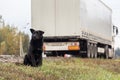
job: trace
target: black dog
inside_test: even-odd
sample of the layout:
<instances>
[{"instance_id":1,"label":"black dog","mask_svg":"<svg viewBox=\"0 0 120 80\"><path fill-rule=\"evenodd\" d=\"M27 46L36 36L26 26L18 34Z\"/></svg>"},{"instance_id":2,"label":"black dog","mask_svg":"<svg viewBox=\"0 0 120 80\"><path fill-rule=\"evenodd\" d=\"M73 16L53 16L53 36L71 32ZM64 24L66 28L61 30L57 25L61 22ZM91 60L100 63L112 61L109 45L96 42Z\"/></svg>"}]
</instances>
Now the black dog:
<instances>
[{"instance_id":1,"label":"black dog","mask_svg":"<svg viewBox=\"0 0 120 80\"><path fill-rule=\"evenodd\" d=\"M29 49L27 54L25 55L24 60L24 65L29 65L35 67L42 65L42 59L43 45L43 36L44 32L39 30L35 31L34 29L30 29L30 30L32 34L32 40L31 38Z\"/></svg>"}]
</instances>

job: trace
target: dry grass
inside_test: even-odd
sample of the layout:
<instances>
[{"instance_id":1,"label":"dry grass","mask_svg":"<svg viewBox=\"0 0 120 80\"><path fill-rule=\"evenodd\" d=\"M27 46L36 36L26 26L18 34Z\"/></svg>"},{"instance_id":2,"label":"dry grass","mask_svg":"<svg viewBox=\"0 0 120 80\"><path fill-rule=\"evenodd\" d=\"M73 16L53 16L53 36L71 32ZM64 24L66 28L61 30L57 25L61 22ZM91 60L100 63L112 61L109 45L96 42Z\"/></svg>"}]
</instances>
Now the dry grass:
<instances>
[{"instance_id":1,"label":"dry grass","mask_svg":"<svg viewBox=\"0 0 120 80\"><path fill-rule=\"evenodd\" d=\"M115 60L97 59L90 59L72 58L47 58L43 60L43 66L41 67L33 67L21 65L17 65L13 63L0 63L0 80L120 80L120 62L119 60Z\"/></svg>"}]
</instances>

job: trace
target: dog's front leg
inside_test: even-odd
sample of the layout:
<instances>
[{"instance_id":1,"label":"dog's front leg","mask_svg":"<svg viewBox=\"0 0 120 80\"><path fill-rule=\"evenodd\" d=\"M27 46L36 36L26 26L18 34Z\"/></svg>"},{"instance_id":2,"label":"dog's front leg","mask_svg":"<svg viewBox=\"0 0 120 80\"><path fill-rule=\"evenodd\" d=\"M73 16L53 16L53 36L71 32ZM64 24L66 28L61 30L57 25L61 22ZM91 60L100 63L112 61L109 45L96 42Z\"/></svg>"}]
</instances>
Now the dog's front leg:
<instances>
[{"instance_id":1,"label":"dog's front leg","mask_svg":"<svg viewBox=\"0 0 120 80\"><path fill-rule=\"evenodd\" d=\"M35 56L31 54L31 66L37 67L36 66Z\"/></svg>"}]
</instances>

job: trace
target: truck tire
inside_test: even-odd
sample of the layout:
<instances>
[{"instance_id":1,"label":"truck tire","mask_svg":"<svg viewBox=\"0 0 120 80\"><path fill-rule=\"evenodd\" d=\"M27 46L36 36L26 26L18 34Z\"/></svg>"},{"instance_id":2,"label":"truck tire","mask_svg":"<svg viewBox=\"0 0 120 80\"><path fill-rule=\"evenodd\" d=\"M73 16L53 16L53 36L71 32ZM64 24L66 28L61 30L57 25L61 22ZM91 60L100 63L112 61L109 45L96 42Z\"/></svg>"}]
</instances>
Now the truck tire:
<instances>
[{"instance_id":1,"label":"truck tire","mask_svg":"<svg viewBox=\"0 0 120 80\"><path fill-rule=\"evenodd\" d=\"M90 43L88 43L87 47L88 45L87 50L87 57L90 58Z\"/></svg>"},{"instance_id":2,"label":"truck tire","mask_svg":"<svg viewBox=\"0 0 120 80\"><path fill-rule=\"evenodd\" d=\"M95 45L91 44L90 49L91 58L94 58L94 46Z\"/></svg>"},{"instance_id":3,"label":"truck tire","mask_svg":"<svg viewBox=\"0 0 120 80\"><path fill-rule=\"evenodd\" d=\"M94 52L94 58L97 58L97 45L95 43L94 47L95 51Z\"/></svg>"},{"instance_id":4,"label":"truck tire","mask_svg":"<svg viewBox=\"0 0 120 80\"><path fill-rule=\"evenodd\" d=\"M108 45L106 45L105 48L105 58L108 59L109 57L109 52Z\"/></svg>"}]
</instances>

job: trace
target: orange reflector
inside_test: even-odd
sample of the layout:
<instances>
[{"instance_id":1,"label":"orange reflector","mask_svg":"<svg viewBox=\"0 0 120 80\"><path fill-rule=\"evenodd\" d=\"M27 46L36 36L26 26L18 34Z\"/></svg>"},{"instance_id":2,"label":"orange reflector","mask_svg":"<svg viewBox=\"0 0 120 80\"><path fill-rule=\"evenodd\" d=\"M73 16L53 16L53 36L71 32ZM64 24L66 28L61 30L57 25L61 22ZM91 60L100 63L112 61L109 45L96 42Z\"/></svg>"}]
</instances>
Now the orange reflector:
<instances>
[{"instance_id":1,"label":"orange reflector","mask_svg":"<svg viewBox=\"0 0 120 80\"><path fill-rule=\"evenodd\" d=\"M68 50L80 50L80 47L78 46L68 46Z\"/></svg>"}]
</instances>

